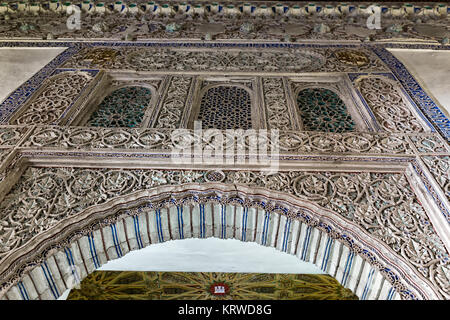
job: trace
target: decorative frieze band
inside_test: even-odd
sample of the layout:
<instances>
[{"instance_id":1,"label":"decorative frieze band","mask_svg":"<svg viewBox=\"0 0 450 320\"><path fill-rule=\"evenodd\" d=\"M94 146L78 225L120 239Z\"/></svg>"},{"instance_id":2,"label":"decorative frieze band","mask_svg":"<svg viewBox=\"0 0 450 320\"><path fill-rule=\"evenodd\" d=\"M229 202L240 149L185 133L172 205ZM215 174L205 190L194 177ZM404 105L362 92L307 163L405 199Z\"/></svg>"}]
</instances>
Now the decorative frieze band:
<instances>
[{"instance_id":1,"label":"decorative frieze band","mask_svg":"<svg viewBox=\"0 0 450 320\"><path fill-rule=\"evenodd\" d=\"M200 39L209 41L215 39L250 40L254 39L293 42L307 39L336 41L336 39L359 41L368 41L403 38L438 41L448 44L448 36L445 31L449 8L447 4L437 3L428 5L395 3L390 4L364 3L358 5L332 2L328 3L287 2L283 3L261 1L257 3L213 3L204 2L186 3L177 1L157 2L150 2L139 0L131 2L114 1L96 2L88 0L74 3L62 1L22 2L7 2L0 4L0 35L4 38L49 39L112 39L116 40L169 39ZM375 13L383 22L382 27L372 23ZM35 19L38 14L40 19Z\"/></svg>"},{"instance_id":2,"label":"decorative frieze band","mask_svg":"<svg viewBox=\"0 0 450 320\"><path fill-rule=\"evenodd\" d=\"M191 130L184 131L190 139L173 140L173 132L185 119L185 98L179 101L165 101L158 110L161 129L140 129L55 126L4 126L0 127L2 194L6 196L0 205L0 246L1 268L8 269L4 288L17 284L16 289L31 293L30 282L53 267L49 248L66 249L75 244L70 239L83 243L87 232L100 232L91 225L97 216L89 216L100 207L110 214L114 204L120 203L122 197L133 197L134 192L150 191L161 186L216 183L223 186L247 186L252 189L265 188L268 193L278 192L288 194L299 203L311 202L322 210L331 210L336 218L351 224L361 232L352 233L352 228L333 238L329 227L314 235L322 239L344 239L372 237L385 254L392 255L390 261L401 260L404 265L390 272L391 264L377 265L390 284L381 290L394 288L401 298L449 298L449 258L444 237L433 226L428 205L416 195L419 188L436 202L436 212L448 220L448 166L449 146L439 133L431 132L410 133L360 132L340 134L286 130L282 126L276 141L284 160L308 159L317 166L312 170L284 170L268 175L253 169L217 170L188 170L112 169L108 167L117 159L120 163L134 157L168 160L175 141L185 146L209 146L212 140ZM282 46L278 44L268 44L268 48L285 50L283 57L292 56L289 63L300 57L301 72L309 70L308 61L315 57L319 71L330 72L342 70L346 72L372 71L383 72L390 69L417 104L444 137L448 120L411 77L405 68L387 55L385 49L373 46L341 46L323 49L313 45ZM233 69L233 58L243 56L233 51L240 46L247 48L263 47L267 44L220 44L216 47L212 44L174 44L175 50L139 48L162 45L123 43L105 52L106 43L95 43L101 50L88 53L88 60L103 68L116 67L117 60L128 66L165 70L168 62L182 73L196 63L207 72L209 60L199 52L205 49L217 51L215 58L218 62L216 73ZM67 43L57 44L70 46L69 50L47 66L0 105L2 120L8 119L58 66L79 49L91 45ZM277 90L265 102L270 113L267 118L278 126L283 123L284 111L276 102L286 96ZM172 99L177 91L184 97L189 96L191 88L190 75L175 75L167 87ZM283 61L277 61L281 56L269 51L246 71L253 72L264 64L264 73L274 66L283 72ZM356 174L338 167L344 162L359 163L383 162L387 166L376 170L367 167ZM426 182L415 187L404 170L409 164ZM265 206L259 208L271 213L280 213L280 220L296 218L278 206ZM64 288L55 283L36 288L37 296L50 297L52 290ZM248 132L235 142L247 153L252 133ZM174 238L179 228L152 234L161 239ZM194 60L166 61L167 53L179 50L181 57ZM81 159L80 164L90 167L62 167L58 164ZM52 239L49 233L64 230L64 237ZM293 247L289 241L275 244L281 249ZM108 228L119 220L111 217L102 227ZM333 163L333 170L323 169L318 164ZM24 270L38 265L40 269L27 275ZM258 58L253 49L244 61ZM265 144L270 146L276 142L268 134ZM304 228L318 226L306 218ZM219 201L212 195L200 203ZM350 245L350 252L367 253ZM152 60L151 53L157 51L162 55ZM401 170L392 166L402 161ZM266 79L282 79L279 74ZM214 235L217 229L204 229ZM108 247L104 252L111 252L117 248ZM380 56L380 60L372 54L371 49ZM368 269L354 269L364 274ZM26 254L34 249L36 256ZM153 229L156 222L146 225ZM108 166L100 162L107 158ZM40 162L45 157L50 160Z\"/></svg>"},{"instance_id":3,"label":"decorative frieze band","mask_svg":"<svg viewBox=\"0 0 450 320\"><path fill-rule=\"evenodd\" d=\"M213 46L203 46L203 50L172 44L170 47L163 44L148 46L137 45L132 47L124 46L111 46L99 47L86 44L85 48L64 64L65 68L98 68L112 70L132 70L162 72L178 72L182 71L210 73L215 72L264 73L285 73L296 74L300 72L356 72L375 71L379 72L388 71L386 67L373 52L364 48L357 50L352 50L348 48L336 48L332 47L326 48L296 48L292 46L284 50L275 46L268 46L262 52L241 45L221 46L222 50L216 50ZM365 63L359 63L362 58Z\"/></svg>"},{"instance_id":4,"label":"decorative frieze band","mask_svg":"<svg viewBox=\"0 0 450 320\"><path fill-rule=\"evenodd\" d=\"M64 14L68 6L75 5L80 8L83 12L91 14L127 14L147 13L160 16L178 14L194 15L204 14L221 16L226 15L230 16L237 15L271 16L278 15L299 15L303 16L312 15L333 15L337 17L345 16L349 14L358 15L366 15L371 14L370 3L358 4L351 4L335 2L325 3L321 2L316 4L304 1L287 1L283 2L263 1L257 3L244 3L232 4L228 2L201 2L191 3L169 0L163 2L149 2L142 0L137 0L129 2L107 0L99 2L86 1L71 3L55 1L46 1L31 3L18 3L14 2L2 4L0 13L40 13L51 12ZM425 4L402 4L394 3L379 4L372 4L379 8L381 13L386 16L392 15L397 16L418 15L416 16L439 15L446 16L450 9L444 4L439 3Z\"/></svg>"},{"instance_id":5,"label":"decorative frieze band","mask_svg":"<svg viewBox=\"0 0 450 320\"><path fill-rule=\"evenodd\" d=\"M36 126L27 139L18 146L26 148L51 149L71 149L98 150L105 149L150 151L151 150L169 151L178 146L182 146L187 149L196 145L205 147L209 145L213 136L208 136L194 130L183 129L184 136L183 140L179 140L181 131L177 130L141 128L134 129L120 128L74 127L42 126ZM396 155L408 155L428 153L450 153L448 146L438 134L429 133L415 134L359 132L341 133L310 132L304 131L283 131L279 131L278 140L280 153L328 153ZM270 135L262 135L256 131L243 132L244 136L239 139L234 135L228 137L229 133L223 130L224 141L235 139L236 150L249 150L249 139L256 136L260 139L264 138L269 146L277 142L277 141L269 141L274 137ZM3 130L19 130L9 127L3 127ZM239 143L244 145L238 147Z\"/></svg>"}]
</instances>

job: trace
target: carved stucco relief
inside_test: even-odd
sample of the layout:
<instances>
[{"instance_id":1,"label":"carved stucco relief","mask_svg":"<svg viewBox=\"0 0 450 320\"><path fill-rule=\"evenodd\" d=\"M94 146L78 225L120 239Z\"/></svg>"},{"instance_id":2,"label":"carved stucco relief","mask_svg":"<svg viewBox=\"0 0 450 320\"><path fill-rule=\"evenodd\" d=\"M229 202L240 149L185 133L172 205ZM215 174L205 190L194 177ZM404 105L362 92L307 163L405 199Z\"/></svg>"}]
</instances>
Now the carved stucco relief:
<instances>
[{"instance_id":1,"label":"carved stucco relief","mask_svg":"<svg viewBox=\"0 0 450 320\"><path fill-rule=\"evenodd\" d=\"M139 47L89 48L85 48L66 62L64 66L72 68L88 68L117 69L149 71L205 71L212 72L217 71L238 72L282 72L287 73L310 72L348 72L387 71L386 67L374 53L364 48L352 49L341 49L319 48L312 49L292 48L267 49L263 51L251 48L232 49L228 48L213 49L207 48L193 48L189 49L167 48L156 46L152 48ZM355 60L353 55L344 55L348 50L368 59L366 64L358 64L359 60ZM109 59L92 59L92 51L101 56L102 49ZM110 50L114 50L115 54L111 57Z\"/></svg>"},{"instance_id":2,"label":"carved stucco relief","mask_svg":"<svg viewBox=\"0 0 450 320\"><path fill-rule=\"evenodd\" d=\"M89 216L74 218L78 223L76 231L66 229L48 236L42 256L23 256L20 260L27 265L28 272L7 293L8 299L54 299L67 288L62 278L71 283L74 271L82 278L107 261L122 256L128 252L148 245L174 239L215 237L224 239L231 238L254 242L296 255L299 259L320 265L321 269L341 280L342 284L364 299L403 297L412 298L430 295L430 288L408 288L396 274L400 265L395 256L388 258L395 266L388 262L390 268L386 268L385 259L380 257L378 248L373 239L367 244L368 236L364 236L364 242L349 229L342 225L342 220L310 203L302 203L299 208L289 195L268 190L210 183L206 184L188 184L176 186L162 186L118 198L105 212L105 205L92 207ZM7 284L14 284L14 273ZM43 252L40 243L34 250ZM247 223L241 226L240 219L247 219ZM45 275L44 270L52 270ZM375 278L368 277L371 272ZM140 231L135 229L138 223Z\"/></svg>"},{"instance_id":3,"label":"carved stucco relief","mask_svg":"<svg viewBox=\"0 0 450 320\"><path fill-rule=\"evenodd\" d=\"M294 119L291 115L290 109L288 105L285 93L283 82L283 78L262 78L262 87L266 112L267 125L268 129L290 130L294 128Z\"/></svg>"},{"instance_id":4,"label":"carved stucco relief","mask_svg":"<svg viewBox=\"0 0 450 320\"><path fill-rule=\"evenodd\" d=\"M418 153L446 153L450 152L450 147L441 136L437 133L423 133L419 134L412 134L408 136Z\"/></svg>"},{"instance_id":5,"label":"carved stucco relief","mask_svg":"<svg viewBox=\"0 0 450 320\"><path fill-rule=\"evenodd\" d=\"M4 148L0 149L0 165L2 164L5 159L9 156L12 150L11 148Z\"/></svg>"},{"instance_id":6,"label":"carved stucco relief","mask_svg":"<svg viewBox=\"0 0 450 320\"><path fill-rule=\"evenodd\" d=\"M90 73L82 71L66 71L48 79L40 91L36 92L30 103L25 104L13 117L10 121L11 124L21 125L42 124L57 124L60 118L76 100L85 87L92 81L93 77Z\"/></svg>"},{"instance_id":7,"label":"carved stucco relief","mask_svg":"<svg viewBox=\"0 0 450 320\"><path fill-rule=\"evenodd\" d=\"M139 190L149 190L157 186L191 183L201 184L211 181L229 184L239 184L283 192L333 211L340 217L364 229L366 233L378 239L393 252L409 262L421 277L432 284L443 298L449 299L449 276L448 253L433 228L421 204L403 173L370 172L356 173L320 171L316 172L284 171L268 176L255 171L205 171L69 168L45 168L30 166L1 203L0 257L6 257L22 246L29 248L31 237L48 231L69 217L75 217L85 210ZM87 49L74 56L66 66L97 67L104 69L140 68L157 73L169 70L180 73L186 71L205 73L212 69L213 73L242 72L339 72L382 71L387 69L369 50L359 48L357 53L340 49L274 50L258 54L251 50L158 49L133 47L119 47L90 54ZM149 156L154 151L171 149L171 130L184 125L196 76L179 75L167 76L161 84L167 94L159 100L152 123L157 129L93 128L34 125L25 141L20 142L27 127L2 128L0 137L6 146L16 145L17 157L1 168L9 167L0 174L2 180L11 174L15 161L19 162L21 147L32 157L26 161L37 161L34 156L39 157L37 149L45 149L41 153L52 152L63 161L69 157L67 152L74 148L79 157L89 157L88 152L112 152L103 159L135 157L135 150ZM401 127L383 132L339 134L295 131L292 122L294 118L289 116L285 76L259 76L255 91L263 92L268 124L280 129L280 151L286 158L295 153L318 158L319 163L327 161L326 154L352 154L355 158L370 154L369 162L375 159L395 155L408 159L425 154L423 160L441 188L448 190L448 177L445 170L446 156L426 155L430 153L449 153L448 147L439 135L418 130L406 130L406 135ZM416 128L413 114L406 119L408 128ZM196 141L209 142L189 131L195 139L185 142L190 145ZM97 165L103 160L99 157L90 164ZM10 160L9 151L4 151L5 157ZM78 59L85 54L86 60Z\"/></svg>"},{"instance_id":8,"label":"carved stucco relief","mask_svg":"<svg viewBox=\"0 0 450 320\"><path fill-rule=\"evenodd\" d=\"M202 103L214 105L218 108L221 108L218 101L221 99L228 100L227 96L222 96L219 98L212 99L207 97L209 90L220 90L232 87L234 87L238 90L244 90L247 92L251 108L250 112L252 129L260 129L266 127L264 116L263 104L260 102L262 98L259 90L258 81L258 77L240 76L207 75L202 76L197 76L192 96L192 105L185 113L188 118L187 126L186 127L190 129L194 128L194 122L198 120ZM232 111L232 109L222 108L221 112L226 117L228 112ZM237 100L238 105L241 103ZM244 102L245 98L241 101Z\"/></svg>"},{"instance_id":9,"label":"carved stucco relief","mask_svg":"<svg viewBox=\"0 0 450 320\"><path fill-rule=\"evenodd\" d=\"M386 154L413 155L417 149L418 154L428 153L449 152L445 143L437 134L407 134L378 132L332 133L282 130L279 134L280 152L316 152L362 154ZM27 139L20 145L27 148L49 148L102 149L159 150L170 150L175 145L171 137L172 130L167 129L135 128L112 128L39 126L34 128ZM191 138L184 141L178 141L187 147L189 145L193 146L195 142L205 145L209 142L205 136L200 136L193 130L185 130ZM245 142L253 133L247 132ZM224 132L226 138L228 133Z\"/></svg>"},{"instance_id":10,"label":"carved stucco relief","mask_svg":"<svg viewBox=\"0 0 450 320\"><path fill-rule=\"evenodd\" d=\"M109 210L105 211L99 205L92 209L87 219L82 219L76 232L66 229L47 240L47 253L45 257L27 259L32 270L6 293L10 299L34 299L53 299L67 288L63 279L70 283L73 278L73 270L77 272L81 279L107 261L120 257L132 250L173 239L217 237L223 239L231 238L253 242L295 255L301 260L313 263L332 276L363 299L387 299L404 297L412 298L430 294L429 288L408 288L396 274L400 265L396 256L388 258L396 265L386 269L385 259L380 257L378 247L372 238L367 244L368 236L363 237L364 241L352 232L343 221L331 213L305 202L298 207L289 195L268 190L209 183L204 185L190 184L175 186L162 186L118 198ZM51 270L52 276L44 276L43 268ZM33 269L32 264L38 265Z\"/></svg>"},{"instance_id":11,"label":"carved stucco relief","mask_svg":"<svg viewBox=\"0 0 450 320\"><path fill-rule=\"evenodd\" d=\"M335 39L363 41L393 39L431 39L440 41L447 36L445 18L448 14L446 4L436 4L427 7L419 3L408 7L383 5L382 16L384 27L379 29L370 29L366 27L368 16L372 13L369 6L364 7L332 2L328 4L309 4L305 2L295 6L291 3L282 4L271 2L265 2L266 7L262 8L257 4L246 4L240 11L239 5L229 7L229 3L216 3L214 10L209 3L202 3L189 7L185 4L170 1L165 8L157 4L140 0L133 4L127 3L120 4L123 8L119 10L114 1L105 1L103 7L77 1L73 4L82 8L83 18L78 29L67 29L67 19L63 13L67 5L35 3L31 5L10 3L2 6L2 12L6 17L0 21L0 30L2 38L69 39L109 39L113 40L148 39L243 39L247 40L254 39L293 42L305 39L335 40ZM39 14L40 19L36 21L34 14ZM110 5L115 6L114 10L107 9Z\"/></svg>"},{"instance_id":12,"label":"carved stucco relief","mask_svg":"<svg viewBox=\"0 0 450 320\"><path fill-rule=\"evenodd\" d=\"M19 126L1 126L0 129L0 144L2 147L13 146L17 145L24 137L26 132L29 130L29 127Z\"/></svg>"},{"instance_id":13,"label":"carved stucco relief","mask_svg":"<svg viewBox=\"0 0 450 320\"><path fill-rule=\"evenodd\" d=\"M325 59L322 54L309 50L300 49L294 50L295 49L264 51L259 51L252 49L226 49L222 50L212 49L197 49L151 48L145 48L133 47L124 49L119 47L117 49L117 56L113 59L109 60L101 66L106 69L131 69L145 71L157 71L161 70L168 71L234 71L247 72L251 71L268 72L275 71L273 72L289 71L293 72L317 70L324 65ZM83 58L83 56L89 53L90 48L86 48L84 52L76 55L64 65L67 67L80 67L87 64ZM92 68L90 59L87 63Z\"/></svg>"},{"instance_id":14,"label":"carved stucco relief","mask_svg":"<svg viewBox=\"0 0 450 320\"><path fill-rule=\"evenodd\" d=\"M183 125L187 121L183 117L188 103L190 102L189 97L193 80L193 77L185 76L174 76L169 79L168 88L164 98L161 102L161 106L156 111L157 115L153 121L152 127L164 129L176 129Z\"/></svg>"},{"instance_id":15,"label":"carved stucco relief","mask_svg":"<svg viewBox=\"0 0 450 320\"><path fill-rule=\"evenodd\" d=\"M421 157L421 158L427 167L430 172L434 177L436 181L442 189L442 190L450 203L450 155L443 155L439 156L437 155L435 156L425 156Z\"/></svg>"},{"instance_id":16,"label":"carved stucco relief","mask_svg":"<svg viewBox=\"0 0 450 320\"><path fill-rule=\"evenodd\" d=\"M224 171L220 174L209 175L208 171L100 169L78 168L41 168L29 167L1 204L0 257L4 258L19 248L27 245L31 238L48 230L67 218L78 214L87 208L133 192L167 184L200 183L208 182L210 176L217 182L267 188L271 190L286 192L300 199L311 201L324 208L329 209L344 218L355 223L411 263L417 272L436 286L443 296L448 297L449 256L443 244L433 229L427 215L415 196L404 174L382 173L300 172L296 171L284 172L268 175L260 172L246 171Z\"/></svg>"},{"instance_id":17,"label":"carved stucco relief","mask_svg":"<svg viewBox=\"0 0 450 320\"><path fill-rule=\"evenodd\" d=\"M340 76L334 76L330 74L325 75L313 76L293 77L289 79L290 88L292 89L292 102L298 114L299 110L298 101L297 101L299 93L303 90L311 88L314 89L324 89L329 90L338 95L345 105L347 111L351 116L354 123L355 121L355 130L364 132L369 131L374 131L374 125L366 111L361 101L354 96L352 89L351 84L347 83L346 79Z\"/></svg>"},{"instance_id":18,"label":"carved stucco relief","mask_svg":"<svg viewBox=\"0 0 450 320\"><path fill-rule=\"evenodd\" d=\"M431 131L423 123L415 111L413 111L411 104L407 100L397 84L383 76L364 76L356 80L356 86L369 106L382 130L390 132L422 132Z\"/></svg>"}]
</instances>

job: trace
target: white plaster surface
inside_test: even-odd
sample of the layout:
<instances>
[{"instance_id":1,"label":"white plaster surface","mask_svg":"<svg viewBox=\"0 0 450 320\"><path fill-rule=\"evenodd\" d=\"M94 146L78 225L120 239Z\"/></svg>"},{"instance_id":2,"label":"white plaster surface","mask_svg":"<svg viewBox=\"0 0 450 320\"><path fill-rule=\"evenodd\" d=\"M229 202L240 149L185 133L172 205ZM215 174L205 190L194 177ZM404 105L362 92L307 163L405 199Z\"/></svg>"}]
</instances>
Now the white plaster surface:
<instances>
[{"instance_id":1,"label":"white plaster surface","mask_svg":"<svg viewBox=\"0 0 450 320\"><path fill-rule=\"evenodd\" d=\"M35 74L38 71L47 64L59 54L67 48L26 48L0 48L0 103L16 89Z\"/></svg>"},{"instance_id":2,"label":"white plaster surface","mask_svg":"<svg viewBox=\"0 0 450 320\"><path fill-rule=\"evenodd\" d=\"M312 274L324 274L315 264L302 261L294 255L282 252L270 247L265 247L255 243L229 239L224 240L215 238L206 239L193 239L175 240L157 244L153 244L143 249L130 252L121 258L110 261L97 270L126 271L167 271L190 272L236 272L259 273L289 273ZM58 300L65 300L71 290L66 290Z\"/></svg>"},{"instance_id":3,"label":"white plaster surface","mask_svg":"<svg viewBox=\"0 0 450 320\"><path fill-rule=\"evenodd\" d=\"M299 260L296 256L281 252L273 248L262 246L256 243L239 241L234 239L226 239L208 238L206 239L194 239L174 240L152 245L140 250L133 251L121 258L110 261L97 270L159 271L210 272L244 272L267 273L323 273L319 268L312 264Z\"/></svg>"},{"instance_id":4,"label":"white plaster surface","mask_svg":"<svg viewBox=\"0 0 450 320\"><path fill-rule=\"evenodd\" d=\"M418 50L402 49L388 49L396 58L400 60L421 85L425 86L427 93L431 95L444 113L445 113L448 118L450 114L450 50L428 50L422 49Z\"/></svg>"}]
</instances>

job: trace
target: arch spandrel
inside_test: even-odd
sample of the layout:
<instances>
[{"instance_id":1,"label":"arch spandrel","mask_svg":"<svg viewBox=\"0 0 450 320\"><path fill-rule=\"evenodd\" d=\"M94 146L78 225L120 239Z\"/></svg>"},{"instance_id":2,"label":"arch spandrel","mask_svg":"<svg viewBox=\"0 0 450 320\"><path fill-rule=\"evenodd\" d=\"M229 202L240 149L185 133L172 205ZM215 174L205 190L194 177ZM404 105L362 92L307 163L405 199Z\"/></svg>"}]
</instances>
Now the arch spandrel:
<instances>
[{"instance_id":1,"label":"arch spandrel","mask_svg":"<svg viewBox=\"0 0 450 320\"><path fill-rule=\"evenodd\" d=\"M360 226L310 201L300 200L295 196L263 188L217 183L170 185L130 193L87 208L75 216L69 217L45 232L34 237L31 245L26 245L3 259L1 272L7 280L3 284L3 294L11 287L28 286L39 281L42 288L41 297L51 298L54 293L62 290L73 272L73 265L78 267L82 278L107 261L122 256L128 252L152 243L187 237L204 237L233 238L245 241L253 241L298 256L301 260L310 261L328 272L334 268L336 279L348 287L353 288L358 296L367 298L367 289L364 297L361 288L371 273L377 273L378 281L382 278L404 298L434 298L437 293L429 282L421 278L411 264L378 239L369 234ZM191 207L190 214L192 218L184 221L199 221L180 233L179 209ZM242 234L242 220L246 207L249 215L257 215L257 223L251 224L252 231ZM239 207L243 209L236 211L238 218L224 217L223 208ZM328 265L329 250L334 253L343 252L348 256L335 260L332 254ZM140 227L141 238L136 237L136 222ZM339 246L339 251L332 251L330 242ZM49 282L44 270L56 278ZM203 210L207 206L223 210ZM350 262L354 260L356 267L348 268ZM307 237L311 243L305 247ZM215 229L211 221L215 221ZM218 221L226 222L222 225Z\"/></svg>"},{"instance_id":2,"label":"arch spandrel","mask_svg":"<svg viewBox=\"0 0 450 320\"><path fill-rule=\"evenodd\" d=\"M15 112L9 121L11 125L54 125L59 123L83 94L83 93L92 83L97 71L89 70L75 70L71 71L59 70L55 70L54 75L46 79L42 85L32 96L30 100L22 105L20 109Z\"/></svg>"},{"instance_id":3,"label":"arch spandrel","mask_svg":"<svg viewBox=\"0 0 450 320\"><path fill-rule=\"evenodd\" d=\"M430 132L430 125L422 114L412 102L408 100L407 96L403 92L397 83L389 77L381 75L362 75L355 82L356 87L360 92L363 98L373 113L382 131L391 132Z\"/></svg>"}]
</instances>

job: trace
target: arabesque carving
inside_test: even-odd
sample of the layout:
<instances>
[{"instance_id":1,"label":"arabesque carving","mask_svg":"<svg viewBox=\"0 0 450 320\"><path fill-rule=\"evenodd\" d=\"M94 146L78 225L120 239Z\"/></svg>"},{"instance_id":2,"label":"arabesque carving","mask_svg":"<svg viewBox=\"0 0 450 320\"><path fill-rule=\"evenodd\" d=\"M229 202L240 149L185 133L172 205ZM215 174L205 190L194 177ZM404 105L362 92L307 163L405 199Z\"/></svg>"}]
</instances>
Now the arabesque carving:
<instances>
[{"instance_id":1,"label":"arabesque carving","mask_svg":"<svg viewBox=\"0 0 450 320\"><path fill-rule=\"evenodd\" d=\"M184 76L173 76L170 80L169 87L158 114L153 126L156 128L160 128L165 129L169 128L174 129L179 127L182 120L182 116L187 103L187 99L192 81L192 77Z\"/></svg>"},{"instance_id":2,"label":"arabesque carving","mask_svg":"<svg viewBox=\"0 0 450 320\"><path fill-rule=\"evenodd\" d=\"M194 130L185 129L186 136L179 139L172 137L173 130L169 129L121 128L66 127L53 126L49 127L39 126L35 128L27 140L22 143L23 147L56 149L55 148L95 149L164 150L168 151L177 146L192 147L196 144L206 146L210 143L207 136L201 135ZM443 142L436 135L398 134L361 132L337 133L314 132L283 130L279 134L279 148L281 152L310 153L314 152L368 154L389 154L410 155L414 154L413 146L408 139L421 142L427 149L419 148L418 152L441 152L444 148ZM236 146L243 150L248 150L249 140L254 136L260 139L267 139L268 147L273 143L270 135L264 136L256 132L244 132L244 139L236 139L235 134L231 135L224 131L224 142L234 138Z\"/></svg>"},{"instance_id":3,"label":"arabesque carving","mask_svg":"<svg viewBox=\"0 0 450 320\"><path fill-rule=\"evenodd\" d=\"M314 202L320 206L332 210L344 218L360 226L373 236L383 242L399 255L407 259L422 276L430 281L438 288L444 297L450 297L447 286L448 278L449 257L442 242L434 231L423 208L410 187L405 175L392 173L344 173L322 172L280 172L269 175L260 172L244 171L224 171L223 183L260 187L262 186L271 190L287 192L299 198ZM29 242L32 237L48 230L65 219L77 214L91 206L103 203L117 196L166 184L201 183L205 181L205 171L105 169L71 168L36 168L30 167L1 203L0 257L5 257Z\"/></svg>"},{"instance_id":4,"label":"arabesque carving","mask_svg":"<svg viewBox=\"0 0 450 320\"><path fill-rule=\"evenodd\" d=\"M407 291L408 287L425 288L441 299L450 299L450 266L448 237L449 169L448 120L409 72L387 49L392 48L448 50L447 5L382 6L382 29L368 29L365 24L371 12L362 7L335 3L330 6L306 3L278 5L272 2L254 6L252 11L245 4L217 7L209 2L189 7L174 6L174 0L164 7L138 0L136 6L126 3L118 4L108 0L104 6L83 1L81 30L68 30L64 3L33 4L14 3L0 4L0 38L44 39L48 41L2 41L1 47L64 47L68 48L1 103L1 117L12 125L0 127L0 271L0 291L26 280L28 270L41 264L48 248L64 250L77 243L71 241L94 231L94 223L114 224L116 204L134 204L134 195L166 188L193 186L200 189L212 185L232 190L221 199L218 192L195 198L190 188L182 198L173 198L170 192L151 202L157 208L192 201L198 204L225 204L237 202L236 189L245 188L249 195L239 204L245 207L257 206L269 215L275 213L285 219L301 219L309 227L320 228L332 238L345 242L353 235L360 239L375 239L379 254L406 266L407 274L395 274L396 263L385 265L373 259L372 251L346 243L350 251L361 256L382 274L403 299L424 298L426 294L416 296ZM200 144L205 152L212 145L214 137L201 136L194 130L187 130L173 139L174 129L189 127L197 91L201 90L203 79L227 83L240 79L252 84L253 99L264 128L280 130L277 141L270 134L260 144L270 146L277 144L281 170L267 174L245 164L233 167L195 165L196 170L170 164L170 152L176 143L189 147ZM97 73L106 76L114 75L110 84L120 86L131 84L151 87L153 99L142 128L102 128L69 126L87 110L93 94L103 90L104 81L93 76ZM338 73L347 89L342 98L346 105L358 105L355 132L335 133L299 131L301 120L293 112L293 83L333 88ZM328 217L351 227L345 235L326 229L322 220L308 221L307 215L299 216L263 198L259 203L251 192L264 189L265 195L273 193L328 212ZM237 141L244 152L248 151L252 134L246 131ZM124 206L116 215L131 216L140 208ZM105 210L105 220L97 221L96 210ZM225 140L236 139L224 132Z\"/></svg>"},{"instance_id":5,"label":"arabesque carving","mask_svg":"<svg viewBox=\"0 0 450 320\"><path fill-rule=\"evenodd\" d=\"M357 86L376 118L382 129L389 132L421 132L425 131L423 126L411 110L411 108L406 100L395 86L391 82L387 81L381 77L363 77L357 81Z\"/></svg>"},{"instance_id":6,"label":"arabesque carving","mask_svg":"<svg viewBox=\"0 0 450 320\"><path fill-rule=\"evenodd\" d=\"M20 125L43 124L57 124L62 114L75 102L77 97L93 78L89 73L81 71L67 71L59 74L51 78L45 83L42 91L38 92L31 102L22 107L24 111L18 110L19 115L14 117L10 122L11 124Z\"/></svg>"}]
</instances>

